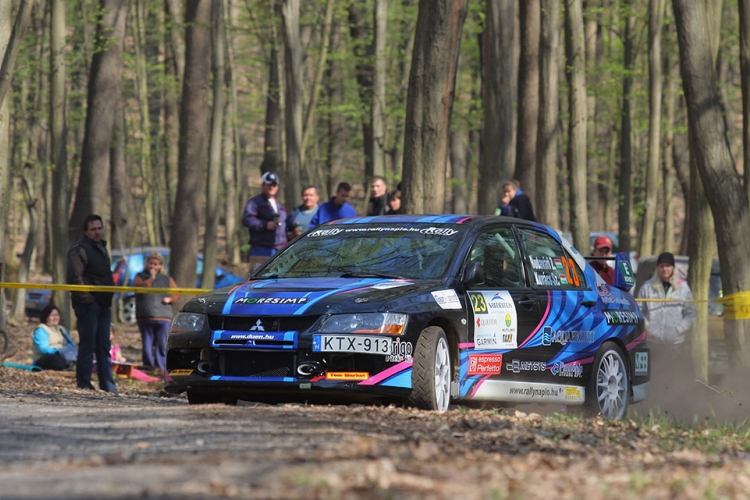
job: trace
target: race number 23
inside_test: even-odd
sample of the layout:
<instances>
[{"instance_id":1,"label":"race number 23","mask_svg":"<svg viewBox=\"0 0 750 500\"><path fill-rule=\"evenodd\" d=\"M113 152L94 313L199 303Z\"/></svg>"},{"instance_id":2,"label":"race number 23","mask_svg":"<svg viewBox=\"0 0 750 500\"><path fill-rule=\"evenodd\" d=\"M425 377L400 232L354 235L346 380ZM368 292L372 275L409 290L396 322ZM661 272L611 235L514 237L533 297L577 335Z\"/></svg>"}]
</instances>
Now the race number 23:
<instances>
[{"instance_id":1,"label":"race number 23","mask_svg":"<svg viewBox=\"0 0 750 500\"><path fill-rule=\"evenodd\" d=\"M473 309L475 313L487 313L487 306L484 298L481 293L471 293L470 296L472 304Z\"/></svg>"},{"instance_id":2,"label":"race number 23","mask_svg":"<svg viewBox=\"0 0 750 500\"><path fill-rule=\"evenodd\" d=\"M561 260L565 268L565 272L567 281L572 284L576 286L580 286L580 280L575 263L574 263L573 259L569 258L566 256L562 256Z\"/></svg>"}]
</instances>

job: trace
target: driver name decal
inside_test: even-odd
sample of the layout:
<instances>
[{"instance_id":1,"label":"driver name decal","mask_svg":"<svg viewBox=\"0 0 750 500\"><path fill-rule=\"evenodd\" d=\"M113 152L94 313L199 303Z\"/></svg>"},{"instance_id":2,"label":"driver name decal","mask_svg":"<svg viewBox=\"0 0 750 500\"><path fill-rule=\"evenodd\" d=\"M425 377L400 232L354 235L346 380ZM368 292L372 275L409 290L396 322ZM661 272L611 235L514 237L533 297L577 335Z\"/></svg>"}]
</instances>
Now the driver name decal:
<instances>
[{"instance_id":1,"label":"driver name decal","mask_svg":"<svg viewBox=\"0 0 750 500\"><path fill-rule=\"evenodd\" d=\"M503 290L494 292L470 292L469 295L474 313L474 335L475 349L479 350L486 349L512 349L517 348L517 336L518 324L516 308L512 298L508 291Z\"/></svg>"}]
</instances>

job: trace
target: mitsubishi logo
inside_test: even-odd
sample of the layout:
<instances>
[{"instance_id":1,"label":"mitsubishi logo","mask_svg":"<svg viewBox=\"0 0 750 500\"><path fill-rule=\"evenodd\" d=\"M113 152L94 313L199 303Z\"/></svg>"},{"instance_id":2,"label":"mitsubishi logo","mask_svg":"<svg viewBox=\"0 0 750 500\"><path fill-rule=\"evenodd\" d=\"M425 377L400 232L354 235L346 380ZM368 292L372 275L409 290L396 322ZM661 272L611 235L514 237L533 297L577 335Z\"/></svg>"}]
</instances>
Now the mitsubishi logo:
<instances>
[{"instance_id":1,"label":"mitsubishi logo","mask_svg":"<svg viewBox=\"0 0 750 500\"><path fill-rule=\"evenodd\" d=\"M250 328L250 331L265 331L260 319L258 319L256 323L253 327Z\"/></svg>"}]
</instances>

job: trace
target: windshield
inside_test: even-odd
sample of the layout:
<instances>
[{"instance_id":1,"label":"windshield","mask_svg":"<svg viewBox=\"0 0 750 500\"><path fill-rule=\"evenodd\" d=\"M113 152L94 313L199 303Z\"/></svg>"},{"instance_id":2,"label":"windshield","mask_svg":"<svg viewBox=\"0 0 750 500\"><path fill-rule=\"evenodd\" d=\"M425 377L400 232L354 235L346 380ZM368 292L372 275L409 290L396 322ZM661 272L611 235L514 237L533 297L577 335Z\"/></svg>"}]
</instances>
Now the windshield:
<instances>
[{"instance_id":1,"label":"windshield","mask_svg":"<svg viewBox=\"0 0 750 500\"><path fill-rule=\"evenodd\" d=\"M317 277L376 277L421 279L442 278L445 274L457 248L464 231L455 225L428 225L389 224L328 226L313 230L273 259L257 277L281 277L294 278Z\"/></svg>"}]
</instances>

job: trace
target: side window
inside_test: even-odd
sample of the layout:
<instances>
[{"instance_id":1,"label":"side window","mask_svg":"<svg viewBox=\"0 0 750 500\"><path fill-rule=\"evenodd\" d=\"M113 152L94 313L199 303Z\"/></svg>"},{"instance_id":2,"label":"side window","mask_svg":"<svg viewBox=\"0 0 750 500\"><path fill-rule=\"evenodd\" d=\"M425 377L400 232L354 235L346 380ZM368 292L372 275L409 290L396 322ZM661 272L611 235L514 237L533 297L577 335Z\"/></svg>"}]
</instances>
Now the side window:
<instances>
[{"instance_id":1,"label":"side window","mask_svg":"<svg viewBox=\"0 0 750 500\"><path fill-rule=\"evenodd\" d=\"M584 275L573 259L568 256L562 247L554 238L547 234L532 230L519 228L523 247L526 253L526 267L532 286L546 288L578 288L586 286Z\"/></svg>"},{"instance_id":2,"label":"side window","mask_svg":"<svg viewBox=\"0 0 750 500\"><path fill-rule=\"evenodd\" d=\"M510 227L492 229L482 233L477 237L470 254L470 262L477 262L484 268L486 276L484 287L491 288L513 288L526 286L523 271L521 256Z\"/></svg>"}]
</instances>

